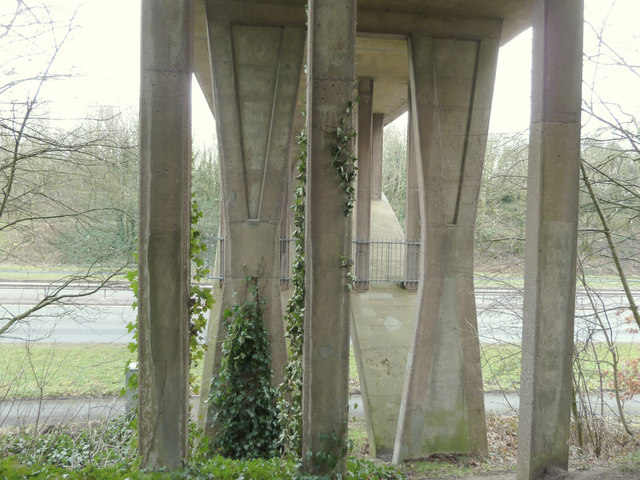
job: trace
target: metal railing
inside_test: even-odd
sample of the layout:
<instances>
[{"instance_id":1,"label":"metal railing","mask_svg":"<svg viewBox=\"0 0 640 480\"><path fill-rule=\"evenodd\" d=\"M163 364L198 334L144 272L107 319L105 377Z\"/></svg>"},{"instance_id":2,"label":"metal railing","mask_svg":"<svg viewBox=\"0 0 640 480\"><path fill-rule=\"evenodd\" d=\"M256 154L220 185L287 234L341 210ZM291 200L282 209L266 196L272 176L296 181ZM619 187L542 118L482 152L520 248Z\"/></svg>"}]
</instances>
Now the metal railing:
<instances>
[{"instance_id":1,"label":"metal railing","mask_svg":"<svg viewBox=\"0 0 640 480\"><path fill-rule=\"evenodd\" d=\"M353 241L352 257L354 261L354 272L358 284L374 283L378 282L397 283L417 282L419 278L419 262L420 242L409 242L402 240L389 241L385 240L372 240L368 241Z\"/></svg>"},{"instance_id":2,"label":"metal railing","mask_svg":"<svg viewBox=\"0 0 640 480\"><path fill-rule=\"evenodd\" d=\"M410 288L416 288L420 273L420 242L399 240L372 240L368 241L353 241L352 256L354 261L353 272L357 279L356 286L365 286L370 283L400 283ZM216 235L204 235L207 248L205 260L205 265L210 271L207 279L224 281L224 238ZM280 273L282 286L288 286L291 278L291 266L294 262L295 250L295 240L290 238L280 238Z\"/></svg>"}]
</instances>

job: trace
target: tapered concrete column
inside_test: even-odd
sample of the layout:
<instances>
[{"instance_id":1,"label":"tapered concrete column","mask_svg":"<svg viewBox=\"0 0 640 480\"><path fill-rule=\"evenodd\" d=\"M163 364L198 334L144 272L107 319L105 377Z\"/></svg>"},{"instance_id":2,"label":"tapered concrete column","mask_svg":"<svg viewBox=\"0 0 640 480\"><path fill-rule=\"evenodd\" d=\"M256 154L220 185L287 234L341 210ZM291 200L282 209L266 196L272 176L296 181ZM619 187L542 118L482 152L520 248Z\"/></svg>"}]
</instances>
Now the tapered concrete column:
<instances>
[{"instance_id":1,"label":"tapered concrete column","mask_svg":"<svg viewBox=\"0 0 640 480\"><path fill-rule=\"evenodd\" d=\"M355 237L356 242L355 249L355 263L356 289L363 291L369 289L370 239L371 205L371 189L372 144L373 122L373 78L358 78L358 89L359 99L357 111L358 123L357 147L358 165L357 188L355 211L355 220L356 224Z\"/></svg>"},{"instance_id":2,"label":"tapered concrete column","mask_svg":"<svg viewBox=\"0 0 640 480\"><path fill-rule=\"evenodd\" d=\"M538 0L533 3L532 17L533 27L532 117L529 151L523 344L517 479L530 480L541 478L549 466L566 469L568 465L571 392L579 181L583 6L582 0Z\"/></svg>"},{"instance_id":3,"label":"tapered concrete column","mask_svg":"<svg viewBox=\"0 0 640 480\"><path fill-rule=\"evenodd\" d=\"M372 160L371 165L371 199L382 199L382 172L384 128L384 114L380 113L373 113L372 136L372 152L371 156Z\"/></svg>"},{"instance_id":4,"label":"tapered concrete column","mask_svg":"<svg viewBox=\"0 0 640 480\"><path fill-rule=\"evenodd\" d=\"M193 5L191 0L142 0L141 94L140 101L140 132L141 142L140 181L138 347L139 351L139 393L138 416L141 465L151 470L179 468L188 455L189 322L188 308L190 277L189 251L190 247L191 98Z\"/></svg>"},{"instance_id":5,"label":"tapered concrete column","mask_svg":"<svg viewBox=\"0 0 640 480\"><path fill-rule=\"evenodd\" d=\"M222 207L226 231L224 246L225 273L220 312L245 301L247 275L259 276L258 285L263 304L263 319L268 330L273 371L272 385L281 383L286 355L280 295L280 235L282 203L286 191L292 128L303 58L305 34L303 26L284 26L279 22L269 23L263 15L264 26L242 24L244 18L237 10L237 2L218 3L207 14L216 110L218 141L220 145L223 200ZM217 337L211 339L204 362L213 364L213 376L218 371L221 358L221 347L226 335L224 323L217 318ZM205 434L210 437L216 434L212 430L213 412L208 403L210 378L204 378L200 415L205 421Z\"/></svg>"},{"instance_id":6,"label":"tapered concrete column","mask_svg":"<svg viewBox=\"0 0 640 480\"><path fill-rule=\"evenodd\" d=\"M348 409L349 330L350 302L345 268L341 268L341 257L349 257L351 248L351 222L344 212L347 198L340 185L340 179L331 164L331 138L328 132L335 131L340 119L344 117L348 102L354 100L356 0L310 0L308 10L308 72L307 95L308 143L306 225L306 300L304 326L303 383L303 430L302 447L304 472L315 475L331 475L334 479L337 473L345 474Z\"/></svg>"},{"instance_id":7,"label":"tapered concrete column","mask_svg":"<svg viewBox=\"0 0 640 480\"><path fill-rule=\"evenodd\" d=\"M420 201L418 184L417 163L417 156L414 131L412 124L412 119L411 102L409 102L409 112L407 124L407 174L406 183L407 187L406 196L405 219L405 239L407 243L405 254L405 281L403 285L407 289L414 290L418 288L418 284L420 269L420 248L421 222Z\"/></svg>"},{"instance_id":8,"label":"tapered concrete column","mask_svg":"<svg viewBox=\"0 0 640 480\"><path fill-rule=\"evenodd\" d=\"M473 281L474 224L485 149L499 42L500 23L495 23L495 37L476 41L433 38L421 35L411 35L409 52L413 124L419 154L418 173L422 219L422 243L424 254L416 311L415 331L409 353L393 461L397 462L440 452L479 454L487 452L487 443Z\"/></svg>"}]
</instances>

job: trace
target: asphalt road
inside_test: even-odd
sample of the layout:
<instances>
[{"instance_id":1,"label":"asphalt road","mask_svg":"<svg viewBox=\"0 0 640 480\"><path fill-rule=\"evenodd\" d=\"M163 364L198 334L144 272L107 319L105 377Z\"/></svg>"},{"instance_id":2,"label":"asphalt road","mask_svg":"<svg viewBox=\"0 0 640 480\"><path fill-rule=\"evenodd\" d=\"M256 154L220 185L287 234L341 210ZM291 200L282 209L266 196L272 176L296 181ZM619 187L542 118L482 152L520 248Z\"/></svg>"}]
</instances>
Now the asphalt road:
<instances>
[{"instance_id":1,"label":"asphalt road","mask_svg":"<svg viewBox=\"0 0 640 480\"><path fill-rule=\"evenodd\" d=\"M134 297L130 289L123 285L104 289L94 294L69 300L67 304L46 307L30 318L28 322L22 322L0 337L0 342L20 342L28 340L75 343L127 343L132 339L126 328L127 323L135 320L136 313L131 307ZM522 331L522 294L516 291L501 289L478 289L476 293L478 316L478 329L481 342L486 343L509 342L520 343ZM624 306L627 298L620 292L606 291L596 300L601 310L599 319L594 316L589 299L583 295L579 296L576 306L576 316L575 333L578 340L593 338L597 341L604 341L605 337L599 325L600 320L608 330L610 336L618 342L638 342L633 323L629 323L630 313ZM48 284L26 283L0 283L0 311L3 317L20 313L30 308L50 291ZM81 293L89 290L89 286L71 289L69 293ZM634 292L636 299L640 303L640 292Z\"/></svg>"}]
</instances>

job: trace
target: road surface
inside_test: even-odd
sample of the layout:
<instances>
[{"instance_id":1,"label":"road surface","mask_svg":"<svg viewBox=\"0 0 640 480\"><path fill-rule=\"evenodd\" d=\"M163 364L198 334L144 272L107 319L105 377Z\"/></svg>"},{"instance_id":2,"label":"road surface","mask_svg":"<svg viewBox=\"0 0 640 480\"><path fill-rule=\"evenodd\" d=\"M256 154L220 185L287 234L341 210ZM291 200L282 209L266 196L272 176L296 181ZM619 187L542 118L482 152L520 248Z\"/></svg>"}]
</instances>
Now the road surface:
<instances>
[{"instance_id":1,"label":"road surface","mask_svg":"<svg viewBox=\"0 0 640 480\"><path fill-rule=\"evenodd\" d=\"M130 289L123 285L106 288L92 295L69 300L69 304L46 307L30 318L28 322L22 322L0 337L0 342L21 342L27 340L73 343L128 343L132 338L126 327L129 322L135 321L136 312L130 307L135 299ZM476 294L479 336L482 343L512 342L520 344L522 331L522 294L516 290L500 289L477 289ZM590 338L600 342L606 341L599 324L599 320L607 327L610 337L619 342L631 343L638 341L635 325L630 319L630 312L624 306L627 301L621 291L605 291L597 300L600 316L595 317L588 297L579 294L576 306L576 338L581 341ZM0 283L0 311L3 317L19 314L30 308L47 294L50 288L47 284L27 283ZM88 288L73 288L69 293L80 293ZM636 299L640 302L640 292L633 292Z\"/></svg>"}]
</instances>

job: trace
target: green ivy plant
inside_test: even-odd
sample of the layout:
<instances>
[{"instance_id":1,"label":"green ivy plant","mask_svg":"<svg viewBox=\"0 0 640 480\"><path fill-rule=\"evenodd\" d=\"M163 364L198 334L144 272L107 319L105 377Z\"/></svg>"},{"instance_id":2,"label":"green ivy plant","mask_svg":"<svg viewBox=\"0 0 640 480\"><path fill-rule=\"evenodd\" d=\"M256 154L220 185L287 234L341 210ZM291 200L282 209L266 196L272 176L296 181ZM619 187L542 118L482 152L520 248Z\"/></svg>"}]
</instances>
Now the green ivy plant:
<instances>
[{"instance_id":1,"label":"green ivy plant","mask_svg":"<svg viewBox=\"0 0 640 480\"><path fill-rule=\"evenodd\" d=\"M340 256L339 260L340 268L345 269L346 272L345 275L347 281L346 286L348 291L351 292L354 286L357 279L351 270L354 263L353 259L349 257L345 256Z\"/></svg>"},{"instance_id":2,"label":"green ivy plant","mask_svg":"<svg viewBox=\"0 0 640 480\"><path fill-rule=\"evenodd\" d=\"M284 379L279 388L278 414L282 430L279 442L285 454L291 454L300 459L302 444L302 379L303 333L305 298L305 254L304 250L305 236L306 161L307 157L307 144L306 131L302 130L298 138L298 143L300 150L298 157L296 185L293 205L295 230L293 234L295 241L295 259L292 266L292 275L293 293L287 304L285 317L286 331L285 336L289 342L288 359L284 372Z\"/></svg>"},{"instance_id":3,"label":"green ivy plant","mask_svg":"<svg viewBox=\"0 0 640 480\"><path fill-rule=\"evenodd\" d=\"M278 421L276 389L270 383L273 373L269 348L268 333L263 318L263 308L264 300L259 297L258 276L249 276L246 280L246 301L224 311L223 318L227 333L223 343L221 365L218 377L214 380L209 401L214 408L213 429L216 434L210 445L211 451L233 459L268 458L276 456L279 452L277 441L280 435L280 426Z\"/></svg>"},{"instance_id":4,"label":"green ivy plant","mask_svg":"<svg viewBox=\"0 0 640 480\"><path fill-rule=\"evenodd\" d=\"M355 99L347 102L347 107L344 115L338 122L338 126L330 133L331 139L330 146L330 150L332 158L331 164L340 178L340 185L347 197L344 213L348 218L353 210L355 203L355 184L357 173L357 158L352 149L352 141L357 135L356 130L351 127L351 117L353 113L354 106L358 101L358 97L356 93ZM356 82L353 89L357 91L358 86Z\"/></svg>"},{"instance_id":5,"label":"green ivy plant","mask_svg":"<svg viewBox=\"0 0 640 480\"><path fill-rule=\"evenodd\" d=\"M81 468L68 468L47 462L48 458L33 464L24 460L22 454L0 457L0 478L8 480L48 480L52 479L83 480L184 480L206 479L227 480L247 479L258 480L316 480L329 478L296 473L296 464L289 459L279 459L239 461L216 456L198 461L190 461L188 465L178 471L153 472L141 471L140 466L114 462L106 466L92 462ZM347 464L347 474L345 478L356 480L404 480L405 478L401 470L391 465L349 456Z\"/></svg>"},{"instance_id":6,"label":"green ivy plant","mask_svg":"<svg viewBox=\"0 0 640 480\"><path fill-rule=\"evenodd\" d=\"M324 446L323 448L315 452L309 450L307 453L307 458L309 459L315 464L319 466L322 465L330 470L335 470L335 469L340 461L346 459L348 452L348 443L345 437L341 437L335 430L328 433L319 433L318 438Z\"/></svg>"},{"instance_id":7,"label":"green ivy plant","mask_svg":"<svg viewBox=\"0 0 640 480\"><path fill-rule=\"evenodd\" d=\"M210 271L205 265L205 259L207 251L207 246L203 240L201 230L196 227L204 215L192 195L191 212L190 256L192 264L192 275L190 289L189 309L190 367L197 367L203 358L206 350L204 335L207 324L207 313L212 307L215 302L211 289L204 287L197 282L205 281ZM199 393L200 386L190 368L190 383L195 394Z\"/></svg>"},{"instance_id":8,"label":"green ivy plant","mask_svg":"<svg viewBox=\"0 0 640 480\"><path fill-rule=\"evenodd\" d=\"M202 238L202 234L198 227L198 221L204 216L192 194L191 209L190 257L193 267L190 288L189 311L189 320L190 348L189 353L190 367L197 366L204 356L206 345L203 341L203 336L206 328L207 320L206 314L212 307L215 302L211 290L197 283L206 279L210 269L205 267L204 258L208 249ZM132 304L133 310L138 307L139 284L138 275L138 269L127 271L127 278L135 298ZM128 333L133 333L133 340L129 343L128 347L131 352L138 352L138 316L135 320L127 324ZM138 382L137 373L130 376L127 388L132 391L137 390ZM194 393L198 393L200 388L194 375L190 372L190 384ZM125 394L125 388L121 392L121 396ZM134 253L136 261L138 256Z\"/></svg>"}]
</instances>

